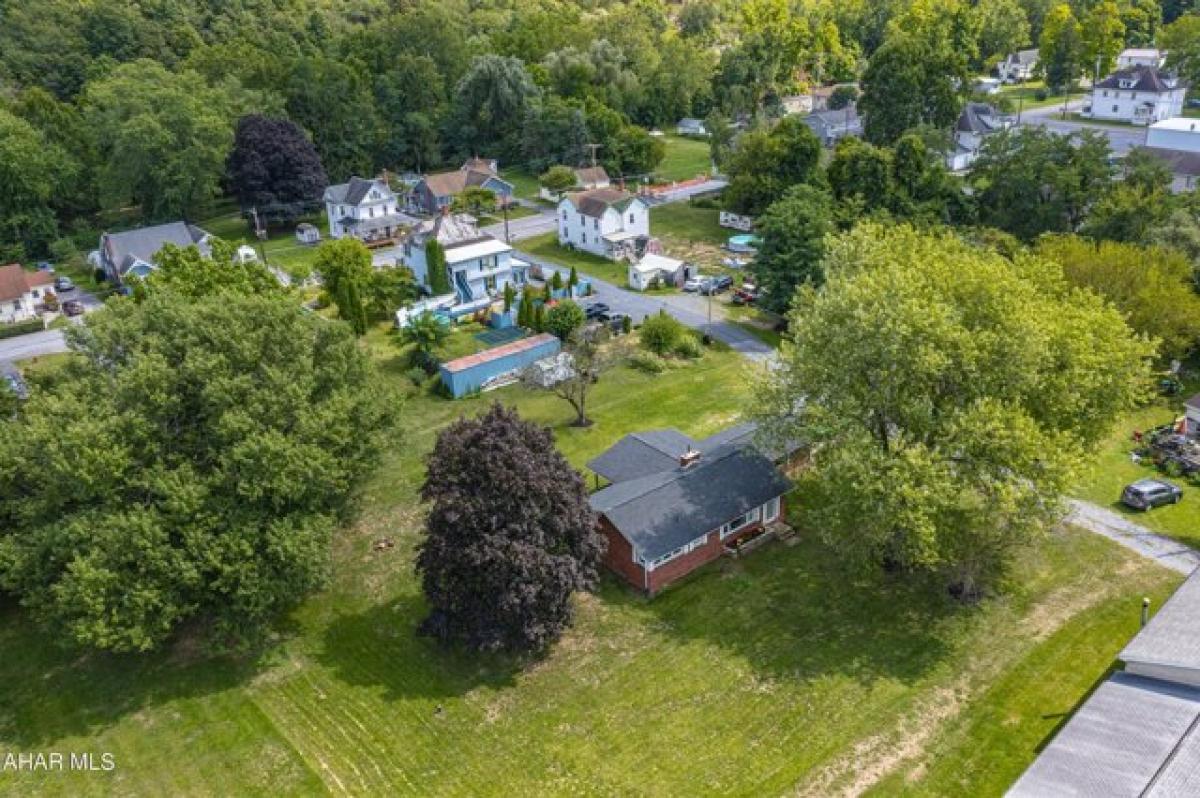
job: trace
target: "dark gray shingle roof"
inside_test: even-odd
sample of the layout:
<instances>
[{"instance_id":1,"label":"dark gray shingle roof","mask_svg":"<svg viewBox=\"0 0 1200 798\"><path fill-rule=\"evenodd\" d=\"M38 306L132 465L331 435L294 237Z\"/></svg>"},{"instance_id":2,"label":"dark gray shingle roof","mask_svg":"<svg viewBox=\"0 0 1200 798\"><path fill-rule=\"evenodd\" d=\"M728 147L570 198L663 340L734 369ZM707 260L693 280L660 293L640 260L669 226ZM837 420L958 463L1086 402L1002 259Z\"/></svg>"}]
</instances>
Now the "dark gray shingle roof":
<instances>
[{"instance_id":1,"label":"dark gray shingle roof","mask_svg":"<svg viewBox=\"0 0 1200 798\"><path fill-rule=\"evenodd\" d=\"M639 478L671 469L678 465L679 457L696 443L674 428L633 433L625 436L603 453L586 464L592 471L611 482L620 482Z\"/></svg>"},{"instance_id":2,"label":"dark gray shingle roof","mask_svg":"<svg viewBox=\"0 0 1200 798\"><path fill-rule=\"evenodd\" d=\"M1105 89L1131 90L1135 91L1161 93L1178 89L1187 88L1187 82L1170 76L1164 76L1157 68L1149 66L1134 66L1123 69L1119 69L1103 80L1095 84L1094 88ZM1121 86L1122 81L1133 81L1131 86Z\"/></svg>"},{"instance_id":3,"label":"dark gray shingle roof","mask_svg":"<svg viewBox=\"0 0 1200 798\"><path fill-rule=\"evenodd\" d=\"M106 256L122 275L138 261L152 263L155 255L168 243L181 247L195 245L206 255L211 253L207 243L208 233L198 227L182 222L174 222L115 233L104 233L103 246Z\"/></svg>"},{"instance_id":4,"label":"dark gray shingle roof","mask_svg":"<svg viewBox=\"0 0 1200 798\"><path fill-rule=\"evenodd\" d=\"M1010 798L1043 798L1047 796L1177 796L1196 794L1185 788L1196 783L1197 773L1189 770L1200 756L1200 735L1195 728L1200 717L1200 689L1178 685L1118 672L1105 681L1072 717L1007 793Z\"/></svg>"},{"instance_id":5,"label":"dark gray shingle roof","mask_svg":"<svg viewBox=\"0 0 1200 798\"><path fill-rule=\"evenodd\" d=\"M698 462L686 468L675 465L669 470L614 484L592 495L589 500L593 509L601 514L649 560L668 553L746 512L786 493L793 486L776 468L773 463L751 446L736 444L722 445L704 453Z\"/></svg>"}]
</instances>

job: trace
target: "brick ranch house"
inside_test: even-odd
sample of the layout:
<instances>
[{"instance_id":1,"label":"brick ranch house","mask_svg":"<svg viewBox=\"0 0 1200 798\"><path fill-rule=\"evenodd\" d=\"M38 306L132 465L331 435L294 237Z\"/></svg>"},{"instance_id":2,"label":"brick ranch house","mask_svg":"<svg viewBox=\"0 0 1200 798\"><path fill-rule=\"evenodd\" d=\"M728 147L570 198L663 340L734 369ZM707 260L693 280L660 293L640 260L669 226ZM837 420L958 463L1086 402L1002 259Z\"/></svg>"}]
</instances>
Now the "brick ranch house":
<instances>
[{"instance_id":1,"label":"brick ranch house","mask_svg":"<svg viewBox=\"0 0 1200 798\"><path fill-rule=\"evenodd\" d=\"M783 517L785 495L793 486L773 462L752 443L756 425L742 424L697 442L673 429L649 431L625 436L606 452L588 463L590 470L613 483L591 495L590 504L599 517L599 528L608 541L605 565L636 588L651 595L703 565L721 556L725 549Z\"/></svg>"}]
</instances>

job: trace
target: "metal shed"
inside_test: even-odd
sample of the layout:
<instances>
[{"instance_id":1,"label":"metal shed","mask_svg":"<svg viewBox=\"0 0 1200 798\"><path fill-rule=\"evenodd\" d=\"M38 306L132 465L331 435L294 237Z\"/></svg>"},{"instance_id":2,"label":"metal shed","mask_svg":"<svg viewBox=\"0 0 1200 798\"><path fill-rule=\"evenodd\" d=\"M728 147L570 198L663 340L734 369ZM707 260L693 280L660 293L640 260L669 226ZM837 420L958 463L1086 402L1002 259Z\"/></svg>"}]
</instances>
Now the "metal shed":
<instances>
[{"instance_id":1,"label":"metal shed","mask_svg":"<svg viewBox=\"0 0 1200 798\"><path fill-rule=\"evenodd\" d=\"M469 393L505 384L518 375L521 370L537 361L558 353L561 346L559 339L552 335L543 333L442 364L440 371L441 380L454 398L459 398Z\"/></svg>"}]
</instances>

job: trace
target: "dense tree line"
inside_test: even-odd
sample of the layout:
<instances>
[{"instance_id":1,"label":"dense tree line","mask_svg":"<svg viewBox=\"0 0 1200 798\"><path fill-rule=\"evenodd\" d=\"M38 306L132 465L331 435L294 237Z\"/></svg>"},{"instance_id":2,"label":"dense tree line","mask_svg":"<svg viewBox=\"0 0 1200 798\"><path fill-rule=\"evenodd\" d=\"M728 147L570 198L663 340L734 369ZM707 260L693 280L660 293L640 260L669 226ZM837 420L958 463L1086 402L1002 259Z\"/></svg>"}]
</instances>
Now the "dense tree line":
<instances>
[{"instance_id":1,"label":"dense tree line","mask_svg":"<svg viewBox=\"0 0 1200 798\"><path fill-rule=\"evenodd\" d=\"M3 158L7 191L0 200L0 253L12 258L44 254L57 236L91 227L91 214L102 208L138 204L148 220L193 216L221 190L234 190L243 203L293 206L312 190L305 184L292 197L241 186L225 171L240 118L250 113L294 123L312 143L321 164L305 166L305 175L337 181L382 169L426 171L481 153L540 173L555 163L580 164L593 142L610 173L635 177L654 171L664 150L646 131L687 116L741 119L752 126L781 113L780 98L811 85L862 78L870 141L890 145L916 124L949 129L967 89L966 77L1022 46L1042 46L1054 75L1075 76L1097 55L1107 60L1121 44L1149 44L1166 21L1174 60L1187 72L1199 48L1196 21L1181 4L1139 0L1055 4L1047 0L855 0L750 0L739 4L716 0L423 0L397 5L371 0L350 6L301 0L209 5L100 0L80 9L64 0L29 5L3 0L0 9L0 152L23 153L37 139L47 146L37 157ZM306 146L291 133L284 142L293 154Z\"/></svg>"}]
</instances>

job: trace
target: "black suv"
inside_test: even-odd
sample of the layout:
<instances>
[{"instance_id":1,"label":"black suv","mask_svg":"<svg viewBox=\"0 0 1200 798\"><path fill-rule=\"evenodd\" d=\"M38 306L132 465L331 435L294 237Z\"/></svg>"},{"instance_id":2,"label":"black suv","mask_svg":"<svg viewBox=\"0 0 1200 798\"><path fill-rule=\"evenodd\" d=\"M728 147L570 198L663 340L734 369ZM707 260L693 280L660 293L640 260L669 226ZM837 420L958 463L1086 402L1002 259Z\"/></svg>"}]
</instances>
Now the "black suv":
<instances>
[{"instance_id":1,"label":"black suv","mask_svg":"<svg viewBox=\"0 0 1200 798\"><path fill-rule=\"evenodd\" d=\"M707 295L714 295L722 292L728 289L732 286L732 278L727 275L721 275L709 279L700 289L701 293Z\"/></svg>"},{"instance_id":2,"label":"black suv","mask_svg":"<svg viewBox=\"0 0 1200 798\"><path fill-rule=\"evenodd\" d=\"M1121 500L1125 505L1138 510L1146 511L1161 505L1178 503L1182 499L1183 491L1177 486L1159 479L1143 479L1127 486L1122 493Z\"/></svg>"}]
</instances>

